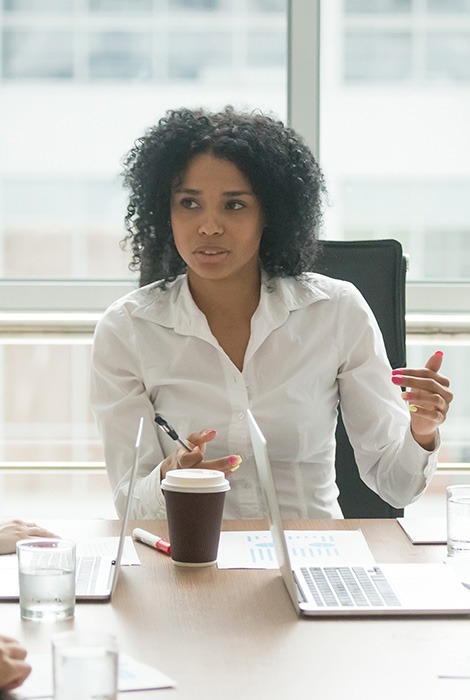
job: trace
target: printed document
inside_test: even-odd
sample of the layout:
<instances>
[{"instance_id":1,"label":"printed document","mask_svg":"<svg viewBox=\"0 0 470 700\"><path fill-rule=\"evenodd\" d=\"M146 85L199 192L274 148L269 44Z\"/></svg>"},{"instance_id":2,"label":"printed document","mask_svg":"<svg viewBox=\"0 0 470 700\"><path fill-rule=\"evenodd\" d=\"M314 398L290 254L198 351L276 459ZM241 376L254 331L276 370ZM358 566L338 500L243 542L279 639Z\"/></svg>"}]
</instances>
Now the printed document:
<instances>
[{"instance_id":1,"label":"printed document","mask_svg":"<svg viewBox=\"0 0 470 700\"><path fill-rule=\"evenodd\" d=\"M293 566L312 565L329 565L348 564L369 565L376 563L361 530L348 531L286 530L287 541ZM221 569L274 569L278 567L270 531L225 531L221 533L218 553L217 566Z\"/></svg>"},{"instance_id":2,"label":"printed document","mask_svg":"<svg viewBox=\"0 0 470 700\"><path fill-rule=\"evenodd\" d=\"M176 685L175 681L153 667L136 660L124 653L119 653L118 688L119 692L135 690L144 690L174 687ZM21 700L28 700L36 698L52 698L53 692L52 669L52 654L28 654L27 658L32 667L32 671L22 686L12 692L12 696Z\"/></svg>"}]
</instances>

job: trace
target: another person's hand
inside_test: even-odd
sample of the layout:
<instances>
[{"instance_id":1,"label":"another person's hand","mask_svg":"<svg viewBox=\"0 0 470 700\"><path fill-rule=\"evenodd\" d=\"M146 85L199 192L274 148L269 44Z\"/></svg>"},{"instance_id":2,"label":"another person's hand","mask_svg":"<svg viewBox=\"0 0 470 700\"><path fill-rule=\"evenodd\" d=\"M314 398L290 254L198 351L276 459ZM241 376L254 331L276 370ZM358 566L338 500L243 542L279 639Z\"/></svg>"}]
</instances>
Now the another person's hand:
<instances>
[{"instance_id":1,"label":"another person's hand","mask_svg":"<svg viewBox=\"0 0 470 700\"><path fill-rule=\"evenodd\" d=\"M21 685L31 672L31 666L25 662L27 651L14 639L0 635L0 689L6 692L13 690Z\"/></svg>"},{"instance_id":2,"label":"another person's hand","mask_svg":"<svg viewBox=\"0 0 470 700\"><path fill-rule=\"evenodd\" d=\"M216 430L203 430L189 435L187 440L189 444L193 449L189 452L182 448L178 448L163 461L161 465L161 479L165 478L166 474L169 470L193 468L210 469L218 470L223 472L227 475L235 471L243 461L239 455L231 455L226 457L210 460L204 460L205 445L216 437Z\"/></svg>"},{"instance_id":3,"label":"another person's hand","mask_svg":"<svg viewBox=\"0 0 470 700\"><path fill-rule=\"evenodd\" d=\"M411 430L414 438L424 449L431 450L435 449L438 428L445 420L453 395L449 388L450 384L448 379L438 373L442 363L443 355L442 351L437 351L428 360L423 369L413 369L405 368L393 370L392 375L392 383L406 387L406 391L402 392L402 398L408 402L411 419Z\"/></svg>"},{"instance_id":4,"label":"another person's hand","mask_svg":"<svg viewBox=\"0 0 470 700\"><path fill-rule=\"evenodd\" d=\"M28 522L18 519L11 519L13 520L0 521L0 554L7 554L15 551L16 541L32 537L58 537L55 534L39 526L32 522Z\"/></svg>"}]
</instances>

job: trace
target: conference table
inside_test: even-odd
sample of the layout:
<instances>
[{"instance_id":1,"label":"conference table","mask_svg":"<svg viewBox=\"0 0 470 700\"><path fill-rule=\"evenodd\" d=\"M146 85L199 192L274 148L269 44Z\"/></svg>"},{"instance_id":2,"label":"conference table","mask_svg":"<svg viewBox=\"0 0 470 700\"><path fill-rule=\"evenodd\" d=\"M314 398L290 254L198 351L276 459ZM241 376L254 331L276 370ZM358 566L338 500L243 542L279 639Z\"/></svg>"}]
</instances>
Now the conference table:
<instances>
[{"instance_id":1,"label":"conference table","mask_svg":"<svg viewBox=\"0 0 470 700\"><path fill-rule=\"evenodd\" d=\"M107 630L117 634L121 651L157 668L177 682L174 688L124 693L129 699L204 700L219 698L226 700L281 700L297 697L319 700L335 700L357 694L361 700L422 697L428 700L469 698L470 680L439 678L451 661L467 654L470 675L470 617L419 617L299 619L277 570L225 570L214 567L186 568L175 566L169 557L143 544L135 542L142 566L123 567L115 594L109 603L78 603L74 619L56 623L40 623L20 620L18 603L1 603L0 608L0 632L18 638L32 654L49 652L51 635L68 629ZM445 558L445 547L440 545L412 545L395 519L385 520L291 520L284 523L286 529L307 529L312 530L361 529L377 562L438 562ZM119 520L55 520L41 522L59 535L72 537L118 535ZM224 521L224 530L244 530L269 529L264 520L243 521ZM129 531L139 526L162 536L168 535L166 521L130 521Z\"/></svg>"}]
</instances>

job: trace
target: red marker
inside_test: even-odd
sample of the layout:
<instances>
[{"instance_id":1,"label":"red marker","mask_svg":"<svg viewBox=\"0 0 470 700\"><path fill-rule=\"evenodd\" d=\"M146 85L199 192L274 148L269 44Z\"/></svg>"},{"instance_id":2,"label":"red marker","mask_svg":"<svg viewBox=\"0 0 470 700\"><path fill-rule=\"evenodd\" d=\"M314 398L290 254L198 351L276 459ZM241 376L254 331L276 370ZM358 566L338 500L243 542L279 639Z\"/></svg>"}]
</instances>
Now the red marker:
<instances>
[{"instance_id":1,"label":"red marker","mask_svg":"<svg viewBox=\"0 0 470 700\"><path fill-rule=\"evenodd\" d=\"M140 528L135 528L132 534L134 538L168 555L171 555L170 543L169 541L153 534Z\"/></svg>"}]
</instances>

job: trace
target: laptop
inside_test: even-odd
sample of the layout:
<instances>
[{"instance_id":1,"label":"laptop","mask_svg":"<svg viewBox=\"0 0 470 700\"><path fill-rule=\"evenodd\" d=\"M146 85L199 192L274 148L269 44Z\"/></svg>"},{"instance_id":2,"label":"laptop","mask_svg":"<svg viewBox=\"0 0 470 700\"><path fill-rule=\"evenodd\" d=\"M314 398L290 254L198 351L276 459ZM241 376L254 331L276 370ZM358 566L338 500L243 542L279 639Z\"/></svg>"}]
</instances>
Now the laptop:
<instances>
[{"instance_id":1,"label":"laptop","mask_svg":"<svg viewBox=\"0 0 470 700\"><path fill-rule=\"evenodd\" d=\"M141 439L144 420L142 416L139 421L134 451L134 460L130 477L124 515L121 525L118 547L116 557L102 555L78 556L76 564L76 601L106 601L110 600L116 588L121 567L121 563L129 517L136 475L139 461ZM19 590L17 566L14 559L15 565L9 568L0 570L0 600L5 601L9 600L14 601L19 599Z\"/></svg>"},{"instance_id":2,"label":"laptop","mask_svg":"<svg viewBox=\"0 0 470 700\"><path fill-rule=\"evenodd\" d=\"M265 439L251 411L247 409L247 417L257 470L266 504L268 520L277 560L284 583L294 606L299 615L310 617L339 616L442 615L461 615L470 613L470 592L459 580L450 567L443 563L427 564L413 563L364 565L320 565L292 567L282 522Z\"/></svg>"}]
</instances>

